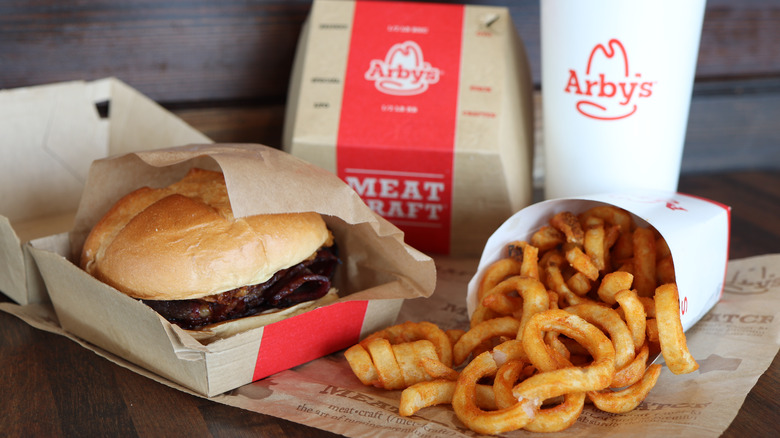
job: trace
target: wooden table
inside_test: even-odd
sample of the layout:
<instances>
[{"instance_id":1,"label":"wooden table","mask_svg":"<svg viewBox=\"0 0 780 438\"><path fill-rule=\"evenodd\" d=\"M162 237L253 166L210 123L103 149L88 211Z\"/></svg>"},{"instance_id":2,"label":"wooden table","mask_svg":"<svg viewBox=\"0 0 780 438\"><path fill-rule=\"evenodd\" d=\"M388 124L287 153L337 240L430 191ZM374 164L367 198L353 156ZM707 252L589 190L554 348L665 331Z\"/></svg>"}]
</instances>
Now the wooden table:
<instances>
[{"instance_id":1,"label":"wooden table","mask_svg":"<svg viewBox=\"0 0 780 438\"><path fill-rule=\"evenodd\" d=\"M326 432L280 419L223 405L184 393L153 381L99 357L66 338L38 330L8 314L0 312L0 372L3 390L0 412L0 436L39 436L43 437L74 436L252 436L293 437L334 436ZM682 176L679 191L709 198L732 206L731 259L780 252L780 171L744 171L740 172ZM756 437L773 436L780 421L777 398L780 387L780 360L776 359L749 394L737 417L723 436L728 437ZM9 301L3 294L0 300Z\"/></svg>"}]
</instances>

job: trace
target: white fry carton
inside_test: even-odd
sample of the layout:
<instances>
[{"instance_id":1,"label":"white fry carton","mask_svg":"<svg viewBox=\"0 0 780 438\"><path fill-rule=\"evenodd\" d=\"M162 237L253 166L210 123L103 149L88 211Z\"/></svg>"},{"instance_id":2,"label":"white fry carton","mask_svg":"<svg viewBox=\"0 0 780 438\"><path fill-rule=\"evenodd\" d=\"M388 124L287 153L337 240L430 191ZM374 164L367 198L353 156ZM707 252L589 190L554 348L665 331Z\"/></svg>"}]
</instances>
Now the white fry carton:
<instances>
[{"instance_id":1,"label":"white fry carton","mask_svg":"<svg viewBox=\"0 0 780 438\"><path fill-rule=\"evenodd\" d=\"M703 317L718 301L722 293L728 258L730 227L730 207L712 201L679 193L651 191L638 191L627 193L610 193L544 201L522 209L502 224L488 240L481 257L477 272L468 284L467 305L470 316L477 305L477 287L485 269L503 256L507 243L518 240L529 240L533 233L548 222L553 215L562 211L568 211L577 214L597 205L612 205L626 210L633 215L635 223L641 226L652 225L665 239L670 249L674 263L676 280L679 292L681 319L685 331Z\"/></svg>"}]
</instances>

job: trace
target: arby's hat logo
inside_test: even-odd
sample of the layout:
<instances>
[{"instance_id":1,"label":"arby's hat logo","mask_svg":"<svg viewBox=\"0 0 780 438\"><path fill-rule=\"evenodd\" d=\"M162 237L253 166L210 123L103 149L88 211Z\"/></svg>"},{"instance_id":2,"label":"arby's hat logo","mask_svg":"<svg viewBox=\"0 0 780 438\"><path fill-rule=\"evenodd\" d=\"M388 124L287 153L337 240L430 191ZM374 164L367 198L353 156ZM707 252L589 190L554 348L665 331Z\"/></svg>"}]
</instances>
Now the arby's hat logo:
<instances>
[{"instance_id":1,"label":"arby's hat logo","mask_svg":"<svg viewBox=\"0 0 780 438\"><path fill-rule=\"evenodd\" d=\"M392 95L407 96L420 94L426 91L430 85L438 82L440 77L440 69L432 67L430 63L425 61L420 47L415 41L406 41L401 43L394 44L388 51L384 60L378 59L371 60L370 65L364 76L366 80L373 81L377 90L383 93Z\"/></svg>"},{"instance_id":2,"label":"arby's hat logo","mask_svg":"<svg viewBox=\"0 0 780 438\"><path fill-rule=\"evenodd\" d=\"M618 120L628 118L638 111L641 100L651 98L653 91L654 81L643 80L642 74L631 70L627 50L619 39L610 39L606 45L599 43L592 49L584 70L570 69L565 92L579 97L576 103L576 108L578 112L587 117L599 120Z\"/></svg>"}]
</instances>

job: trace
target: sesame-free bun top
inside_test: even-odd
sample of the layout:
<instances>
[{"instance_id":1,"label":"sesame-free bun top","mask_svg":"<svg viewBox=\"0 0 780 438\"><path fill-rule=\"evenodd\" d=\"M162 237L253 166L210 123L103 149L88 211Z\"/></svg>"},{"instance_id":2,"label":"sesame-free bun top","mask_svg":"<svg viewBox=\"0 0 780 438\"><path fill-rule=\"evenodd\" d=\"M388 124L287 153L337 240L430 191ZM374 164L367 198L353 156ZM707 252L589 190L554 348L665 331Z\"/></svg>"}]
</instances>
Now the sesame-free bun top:
<instances>
[{"instance_id":1,"label":"sesame-free bun top","mask_svg":"<svg viewBox=\"0 0 780 438\"><path fill-rule=\"evenodd\" d=\"M332 244L332 236L318 213L273 214L234 218L222 173L193 168L182 180L166 188L154 189L145 186L121 198L95 226L85 242L81 256L81 267L95 277L134 298L154 300L193 299L267 281L277 271L293 266L313 255L321 246Z\"/></svg>"}]
</instances>

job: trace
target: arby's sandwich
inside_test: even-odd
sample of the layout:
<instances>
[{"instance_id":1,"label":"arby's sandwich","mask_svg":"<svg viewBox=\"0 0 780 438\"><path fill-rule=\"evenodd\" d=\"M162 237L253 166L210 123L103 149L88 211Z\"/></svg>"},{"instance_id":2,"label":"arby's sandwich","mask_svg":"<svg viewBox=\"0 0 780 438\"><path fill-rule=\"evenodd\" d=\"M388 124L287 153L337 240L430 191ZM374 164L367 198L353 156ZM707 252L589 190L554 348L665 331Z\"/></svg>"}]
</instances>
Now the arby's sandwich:
<instances>
[{"instance_id":1,"label":"arby's sandwich","mask_svg":"<svg viewBox=\"0 0 780 438\"><path fill-rule=\"evenodd\" d=\"M223 173L193 168L183 179L165 188L142 187L121 198L91 230L81 252L80 267L91 275L131 297L141 300L171 322L185 329L200 329L260 314L271 313L336 296L330 282L339 263L333 236L320 214L312 212L256 215L238 218L233 216Z\"/></svg>"},{"instance_id":2,"label":"arby's sandwich","mask_svg":"<svg viewBox=\"0 0 780 438\"><path fill-rule=\"evenodd\" d=\"M61 327L76 338L206 397L211 397L348 347L362 336L392 324L406 299L431 296L435 288L436 272L434 260L403 242L403 232L373 212L350 187L335 175L280 150L261 144L192 144L116 155L92 162L71 231L30 248Z\"/></svg>"}]
</instances>

